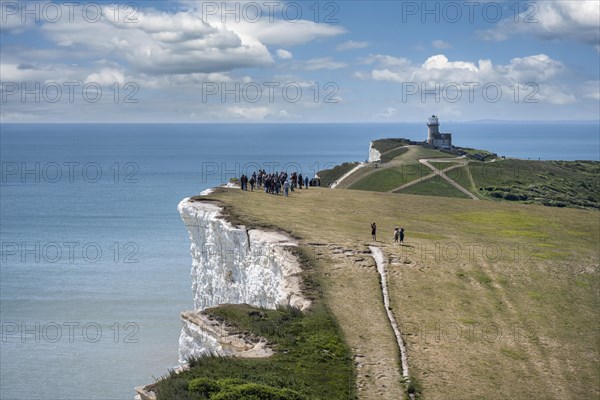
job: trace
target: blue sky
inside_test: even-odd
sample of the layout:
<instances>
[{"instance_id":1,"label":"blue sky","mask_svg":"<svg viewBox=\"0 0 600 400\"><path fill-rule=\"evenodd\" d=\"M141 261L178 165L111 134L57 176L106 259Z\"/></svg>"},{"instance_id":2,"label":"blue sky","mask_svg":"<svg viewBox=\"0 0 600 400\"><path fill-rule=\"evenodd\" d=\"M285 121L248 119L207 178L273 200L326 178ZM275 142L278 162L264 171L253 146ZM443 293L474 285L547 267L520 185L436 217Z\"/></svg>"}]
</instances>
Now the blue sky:
<instances>
[{"instance_id":1,"label":"blue sky","mask_svg":"<svg viewBox=\"0 0 600 400\"><path fill-rule=\"evenodd\" d=\"M434 112L446 120L465 121L485 119L518 120L599 120L600 110L600 1L588 1L320 1L271 1L32 2L2 1L0 58L2 122L418 122Z\"/></svg>"}]
</instances>

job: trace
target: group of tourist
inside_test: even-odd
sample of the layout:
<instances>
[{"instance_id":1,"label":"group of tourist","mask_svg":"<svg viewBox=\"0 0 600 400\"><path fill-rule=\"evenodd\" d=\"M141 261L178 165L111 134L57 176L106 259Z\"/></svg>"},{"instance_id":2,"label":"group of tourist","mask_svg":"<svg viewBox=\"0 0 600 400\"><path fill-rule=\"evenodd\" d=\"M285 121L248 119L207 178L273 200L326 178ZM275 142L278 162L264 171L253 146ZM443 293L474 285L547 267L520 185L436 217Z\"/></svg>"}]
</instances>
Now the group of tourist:
<instances>
[{"instance_id":1,"label":"group of tourist","mask_svg":"<svg viewBox=\"0 0 600 400\"><path fill-rule=\"evenodd\" d=\"M257 172L255 171L249 179L245 174L241 176L240 181L241 189L248 191L248 184L250 184L250 190L254 191L255 188L259 189L263 189L265 193L278 195L283 192L284 196L288 197L290 191L294 191L296 188L301 189L307 189L312 186L320 186L320 179L315 177L310 180L307 176L303 177L301 173L299 174L295 172L288 176L287 172L283 172L268 173L264 170L260 170Z\"/></svg>"},{"instance_id":2,"label":"group of tourist","mask_svg":"<svg viewBox=\"0 0 600 400\"><path fill-rule=\"evenodd\" d=\"M404 231L405 233L404 227L400 227L396 226L394 229L394 243L397 244L403 245L404 237ZM374 221L371 225L371 233L373 241L377 241L376 237L377 227L375 222Z\"/></svg>"}]
</instances>

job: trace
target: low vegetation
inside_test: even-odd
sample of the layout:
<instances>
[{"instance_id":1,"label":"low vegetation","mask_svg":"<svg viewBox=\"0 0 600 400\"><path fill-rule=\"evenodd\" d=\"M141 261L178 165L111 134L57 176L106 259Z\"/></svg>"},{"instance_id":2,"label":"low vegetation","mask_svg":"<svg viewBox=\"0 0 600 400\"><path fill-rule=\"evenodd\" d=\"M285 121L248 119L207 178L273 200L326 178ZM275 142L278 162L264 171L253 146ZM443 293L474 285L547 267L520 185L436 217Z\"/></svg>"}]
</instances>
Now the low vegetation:
<instances>
[{"instance_id":1,"label":"low vegetation","mask_svg":"<svg viewBox=\"0 0 600 400\"><path fill-rule=\"evenodd\" d=\"M291 307L283 307L276 310L261 309L247 305L223 305L204 311L215 318L225 320L236 327L241 332L249 332L268 339L276 354L268 358L226 358L215 356L200 357L189 360L190 370L178 374L172 373L157 382L154 387L160 400L336 400L356 399L351 355L334 318L322 301L317 299L316 304L305 314ZM317 283L309 281L307 290L312 293L312 297L318 296Z\"/></svg>"},{"instance_id":2,"label":"low vegetation","mask_svg":"<svg viewBox=\"0 0 600 400\"><path fill-rule=\"evenodd\" d=\"M415 144L416 143L408 139L398 138L387 138L385 139L380 139L372 141L372 147L377 150L381 153L384 153L399 147L409 145Z\"/></svg>"}]
</instances>

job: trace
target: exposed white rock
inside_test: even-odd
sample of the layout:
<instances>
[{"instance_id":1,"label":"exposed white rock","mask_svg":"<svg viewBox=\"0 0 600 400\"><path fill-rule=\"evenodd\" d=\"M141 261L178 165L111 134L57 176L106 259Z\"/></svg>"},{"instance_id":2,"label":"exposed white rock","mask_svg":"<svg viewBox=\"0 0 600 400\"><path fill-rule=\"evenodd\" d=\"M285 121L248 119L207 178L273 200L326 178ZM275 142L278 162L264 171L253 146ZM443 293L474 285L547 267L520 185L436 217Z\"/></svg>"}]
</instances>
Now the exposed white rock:
<instances>
[{"instance_id":1,"label":"exposed white rock","mask_svg":"<svg viewBox=\"0 0 600 400\"><path fill-rule=\"evenodd\" d=\"M373 143L371 140L369 150L369 155L368 162L377 162L381 160L381 154L377 149L373 148Z\"/></svg>"},{"instance_id":2,"label":"exposed white rock","mask_svg":"<svg viewBox=\"0 0 600 400\"><path fill-rule=\"evenodd\" d=\"M236 332L222 321L212 319L208 316L198 311L188 311L181 314L182 320L184 325L180 339L180 362L184 362L188 358L193 355L200 355L217 354L225 356L246 357L270 357L274 352L268 347L265 339L246 336L240 332Z\"/></svg>"},{"instance_id":3,"label":"exposed white rock","mask_svg":"<svg viewBox=\"0 0 600 400\"><path fill-rule=\"evenodd\" d=\"M195 311L201 311L220 304L246 304L273 309L280 305L289 305L304 310L310 306L310 302L300 294L300 276L301 268L296 258L290 251L290 246L297 246L296 242L284 234L234 226L221 217L221 207L207 202L194 201L188 198L179 203L178 210L188 230L191 241L192 269L191 275ZM218 354L229 355L213 332L206 330L202 324L195 323L190 319L182 318L184 325L180 338L180 362L192 355L203 355L209 350Z\"/></svg>"}]
</instances>

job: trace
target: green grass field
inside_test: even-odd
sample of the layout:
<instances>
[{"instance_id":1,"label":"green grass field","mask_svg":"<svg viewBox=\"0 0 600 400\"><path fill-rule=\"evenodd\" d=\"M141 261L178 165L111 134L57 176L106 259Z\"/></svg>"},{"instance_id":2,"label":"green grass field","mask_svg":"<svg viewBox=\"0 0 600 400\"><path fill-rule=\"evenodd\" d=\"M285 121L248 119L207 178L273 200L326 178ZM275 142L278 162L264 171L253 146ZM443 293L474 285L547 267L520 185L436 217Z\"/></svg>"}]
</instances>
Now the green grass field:
<instances>
[{"instance_id":1,"label":"green grass field","mask_svg":"<svg viewBox=\"0 0 600 400\"><path fill-rule=\"evenodd\" d=\"M345 188L361 190L378 191L390 191L404 184L432 173L430 169L420 164L418 160L422 158L447 158L448 154L432 149L413 145L390 153L394 158L384 163L377 168L373 165L360 169L340 184L339 188ZM328 174L330 170L324 172Z\"/></svg>"},{"instance_id":2,"label":"green grass field","mask_svg":"<svg viewBox=\"0 0 600 400\"><path fill-rule=\"evenodd\" d=\"M385 153L398 147L403 146L409 145L412 143L409 140L400 138L389 138L385 139L381 139L373 141L372 147L377 150L381 153Z\"/></svg>"},{"instance_id":3,"label":"green grass field","mask_svg":"<svg viewBox=\"0 0 600 400\"><path fill-rule=\"evenodd\" d=\"M408 187L400 191L399 193L433 196L448 197L469 199L469 197L465 194L437 175L436 177L427 180Z\"/></svg>"},{"instance_id":4,"label":"green grass field","mask_svg":"<svg viewBox=\"0 0 600 400\"><path fill-rule=\"evenodd\" d=\"M418 163L410 163L388 168L380 168L364 178L357 181L349 187L352 189L385 192L386 192L394 189L403 184L419 178L432 172L429 168L425 167Z\"/></svg>"},{"instance_id":5,"label":"green grass field","mask_svg":"<svg viewBox=\"0 0 600 400\"><path fill-rule=\"evenodd\" d=\"M381 162L384 163L392 160L406 153L409 149L406 147L401 147L403 148L399 148L392 150L391 150L381 155Z\"/></svg>"},{"instance_id":6,"label":"green grass field","mask_svg":"<svg viewBox=\"0 0 600 400\"><path fill-rule=\"evenodd\" d=\"M587 208L600 209L600 182L597 178L600 174L600 162L586 161L535 161L512 159L499 159L492 153L481 150L459 148L455 154L466 153L468 157L459 161L445 162L430 161L431 165L441 170L465 162L469 163L465 167L448 171L447 175L452 179L479 198L494 201L504 201L560 207ZM453 158L452 154L413 144L400 149L396 147L407 143L402 139L385 139L374 144L388 151L385 162L377 169L370 165L349 176L338 188L374 191L391 191L405 184L429 174L429 170L418 163L418 159ZM463 198L465 195L443 183L424 182L406 189L406 193L428 195L455 197ZM486 163L469 157L475 154L485 155ZM324 174L335 174L334 170L323 171Z\"/></svg>"},{"instance_id":7,"label":"green grass field","mask_svg":"<svg viewBox=\"0 0 600 400\"><path fill-rule=\"evenodd\" d=\"M304 253L312 254L307 277L319 283L324 306L335 317L354 361L357 394L361 400L402 398L397 349L383 309L378 276L366 246L371 243L369 224L376 220L378 227L378 244L386 254L392 310L403 331L407 343L411 375L420 383L422 399L591 399L600 397L600 297L599 259L600 221L598 211L551 207L504 202L482 201L361 191L316 188L308 191L297 191L289 198L222 188L209 197L226 205L226 217L249 226L282 229L297 238ZM291 373L276 363L258 360L266 365L251 370L247 380L299 391L304 387L288 381L291 375L312 376L304 369L328 368L317 363L300 363ZM341 357L339 365L327 375L339 377L329 398L347 395L342 382L347 366ZM392 229L399 224L406 228L405 247L392 244ZM227 368L215 370L214 379L228 377ZM314 327L294 332L294 336L306 337ZM225 364L251 362L238 360L219 360Z\"/></svg>"},{"instance_id":8,"label":"green grass field","mask_svg":"<svg viewBox=\"0 0 600 400\"><path fill-rule=\"evenodd\" d=\"M428 164L430 164L434 167L438 169L443 170L450 167L460 164L461 163L456 161L450 162L435 162L433 161Z\"/></svg>"}]
</instances>

